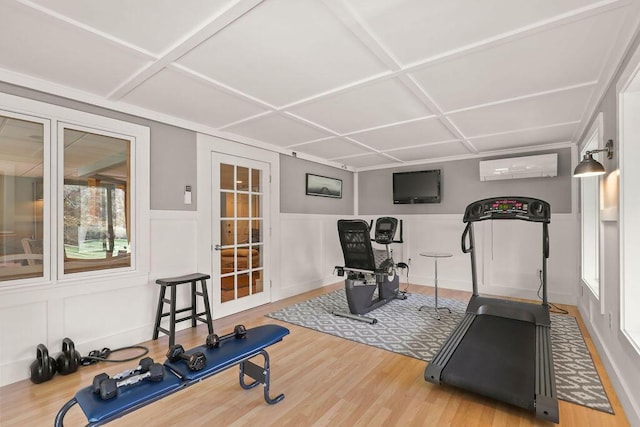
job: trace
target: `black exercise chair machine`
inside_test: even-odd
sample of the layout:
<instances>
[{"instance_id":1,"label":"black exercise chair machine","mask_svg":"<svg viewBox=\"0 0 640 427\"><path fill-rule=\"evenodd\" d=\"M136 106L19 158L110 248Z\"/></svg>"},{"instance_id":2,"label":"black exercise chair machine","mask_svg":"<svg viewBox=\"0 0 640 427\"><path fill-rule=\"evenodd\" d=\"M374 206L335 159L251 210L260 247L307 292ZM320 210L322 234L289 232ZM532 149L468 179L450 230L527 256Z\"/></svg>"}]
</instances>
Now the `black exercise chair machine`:
<instances>
[{"instance_id":1,"label":"black exercise chair machine","mask_svg":"<svg viewBox=\"0 0 640 427\"><path fill-rule=\"evenodd\" d=\"M467 206L463 221L467 224L462 236L462 251L470 254L471 259L473 294L469 302L465 316L428 365L424 374L425 380L436 384L445 383L533 411L538 417L557 423L559 418L550 335L550 317L547 296L547 259L549 255L549 243L548 224L550 220L550 205L542 200L524 197L498 197L477 201ZM479 296L477 286L473 226L474 222L486 220L503 220L507 219L542 223L542 305ZM517 242L528 246L527 241Z\"/></svg>"},{"instance_id":2,"label":"black exercise chair machine","mask_svg":"<svg viewBox=\"0 0 640 427\"><path fill-rule=\"evenodd\" d=\"M406 295L399 290L399 277L396 273L397 269L408 268L406 263L394 263L389 245L393 243L402 243L402 222L400 222L400 240L394 240L398 224L398 219L390 217L377 218L375 229L375 238L371 240L370 231L371 225L363 220L338 220L338 232L345 262L345 266L335 266L338 276L343 276L346 270L345 290L350 313L333 311L334 315L373 324L378 321L374 318L363 315L395 299L406 299ZM384 245L385 249L374 252L371 241Z\"/></svg>"}]
</instances>

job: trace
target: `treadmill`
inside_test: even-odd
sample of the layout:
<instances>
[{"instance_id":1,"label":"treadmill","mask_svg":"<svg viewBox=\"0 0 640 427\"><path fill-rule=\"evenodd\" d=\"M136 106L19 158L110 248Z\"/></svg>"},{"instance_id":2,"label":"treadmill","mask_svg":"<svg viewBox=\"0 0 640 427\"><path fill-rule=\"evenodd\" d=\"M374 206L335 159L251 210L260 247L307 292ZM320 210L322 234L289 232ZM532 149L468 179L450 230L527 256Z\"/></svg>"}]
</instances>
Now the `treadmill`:
<instances>
[{"instance_id":1,"label":"treadmill","mask_svg":"<svg viewBox=\"0 0 640 427\"><path fill-rule=\"evenodd\" d=\"M547 296L547 259L549 255L549 241L550 205L542 200L526 197L495 197L477 201L467 206L463 220L466 224L461 240L462 252L470 254L471 261L473 294L469 302L464 318L447 339L427 367L424 374L425 380L437 384L444 383L508 403L534 412L537 417L557 423L559 418L550 335L550 317ZM477 289L476 262L474 244L473 223L486 220L518 220L542 223L542 305L480 296Z\"/></svg>"}]
</instances>

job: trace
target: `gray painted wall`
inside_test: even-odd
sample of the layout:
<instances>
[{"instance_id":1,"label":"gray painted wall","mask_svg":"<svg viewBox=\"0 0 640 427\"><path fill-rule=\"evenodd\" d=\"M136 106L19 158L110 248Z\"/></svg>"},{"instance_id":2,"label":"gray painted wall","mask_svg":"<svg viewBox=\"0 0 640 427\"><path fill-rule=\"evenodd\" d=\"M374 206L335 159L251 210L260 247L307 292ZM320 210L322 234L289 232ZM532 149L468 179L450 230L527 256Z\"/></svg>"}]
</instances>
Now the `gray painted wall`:
<instances>
[{"instance_id":1,"label":"gray painted wall","mask_svg":"<svg viewBox=\"0 0 640 427\"><path fill-rule=\"evenodd\" d=\"M352 172L281 154L280 159L280 213L354 215L354 176ZM306 173L312 173L318 175L334 178L342 179L342 198L336 198L313 196L306 195Z\"/></svg>"},{"instance_id":2,"label":"gray painted wall","mask_svg":"<svg viewBox=\"0 0 640 427\"><path fill-rule=\"evenodd\" d=\"M571 150L567 148L553 151L535 152L518 155L489 157L482 160L553 153L558 153L558 176L551 178L532 178L496 181L479 181L479 159L472 159L429 164L417 166L358 172L358 215L436 214L462 214L469 203L483 198L497 196L528 196L542 199L550 203L553 213L571 213ZM392 173L398 172L441 169L441 180L442 202L435 204L394 205L392 195Z\"/></svg>"},{"instance_id":3,"label":"gray painted wall","mask_svg":"<svg viewBox=\"0 0 640 427\"><path fill-rule=\"evenodd\" d=\"M631 425L640 425L640 356L620 331L621 306L620 299L621 295L619 237L620 233L618 221L602 221L600 235L602 260L604 267L601 271L604 288L600 291L604 297L604 314L600 314L600 302L596 300L586 288L579 299L579 308L584 321L591 333ZM608 173L617 169L619 164L619 141L617 140L618 124L616 85L623 70L636 50L640 48L640 33L634 41L620 68L596 110L580 140L581 145L591 125L599 113L603 112L603 140L614 139L614 158L609 161L603 153L594 157L604 165ZM618 206L618 194L610 194L604 193L605 208ZM626 394L621 382L622 382L626 383L627 389ZM605 191L611 188L604 185Z\"/></svg>"},{"instance_id":4,"label":"gray painted wall","mask_svg":"<svg viewBox=\"0 0 640 427\"><path fill-rule=\"evenodd\" d=\"M135 116L29 89L5 83L0 81L0 92L35 100L128 122L151 127L151 166L150 177L151 195L150 208L158 210L196 210L197 206L195 199L196 189L196 133ZM184 185L192 185L193 202L190 206L183 203Z\"/></svg>"},{"instance_id":5,"label":"gray painted wall","mask_svg":"<svg viewBox=\"0 0 640 427\"><path fill-rule=\"evenodd\" d=\"M160 123L151 122L151 161L150 170L152 183L150 197L151 209L167 210L197 211L196 191L197 179L196 160L197 154L196 133L191 131ZM192 204L184 204L184 192L187 185L191 186Z\"/></svg>"}]
</instances>

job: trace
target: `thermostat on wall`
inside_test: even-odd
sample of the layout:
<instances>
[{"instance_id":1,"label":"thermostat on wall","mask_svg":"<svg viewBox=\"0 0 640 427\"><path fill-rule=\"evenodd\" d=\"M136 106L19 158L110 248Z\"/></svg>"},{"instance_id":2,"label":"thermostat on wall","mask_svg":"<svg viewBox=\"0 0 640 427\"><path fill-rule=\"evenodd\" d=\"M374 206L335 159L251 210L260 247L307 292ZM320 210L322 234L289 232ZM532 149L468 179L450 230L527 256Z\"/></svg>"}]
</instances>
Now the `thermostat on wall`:
<instances>
[{"instance_id":1,"label":"thermostat on wall","mask_svg":"<svg viewBox=\"0 0 640 427\"><path fill-rule=\"evenodd\" d=\"M185 185L184 200L184 204L191 204L192 202L192 198L191 187L192 186L188 185L186 187Z\"/></svg>"}]
</instances>

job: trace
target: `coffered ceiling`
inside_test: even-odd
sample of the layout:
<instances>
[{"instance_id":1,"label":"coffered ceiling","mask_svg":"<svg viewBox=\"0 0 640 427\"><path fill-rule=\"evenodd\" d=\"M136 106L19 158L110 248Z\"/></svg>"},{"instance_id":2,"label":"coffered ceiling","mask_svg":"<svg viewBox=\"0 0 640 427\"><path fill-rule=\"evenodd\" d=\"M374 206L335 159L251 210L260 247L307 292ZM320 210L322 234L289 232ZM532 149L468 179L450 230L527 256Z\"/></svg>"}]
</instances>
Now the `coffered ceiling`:
<instances>
[{"instance_id":1,"label":"coffered ceiling","mask_svg":"<svg viewBox=\"0 0 640 427\"><path fill-rule=\"evenodd\" d=\"M0 0L0 80L27 86L289 153L359 170L576 144L637 29L640 19L640 1L634 0L195 0L114 0L101 2L81 0Z\"/></svg>"}]
</instances>

